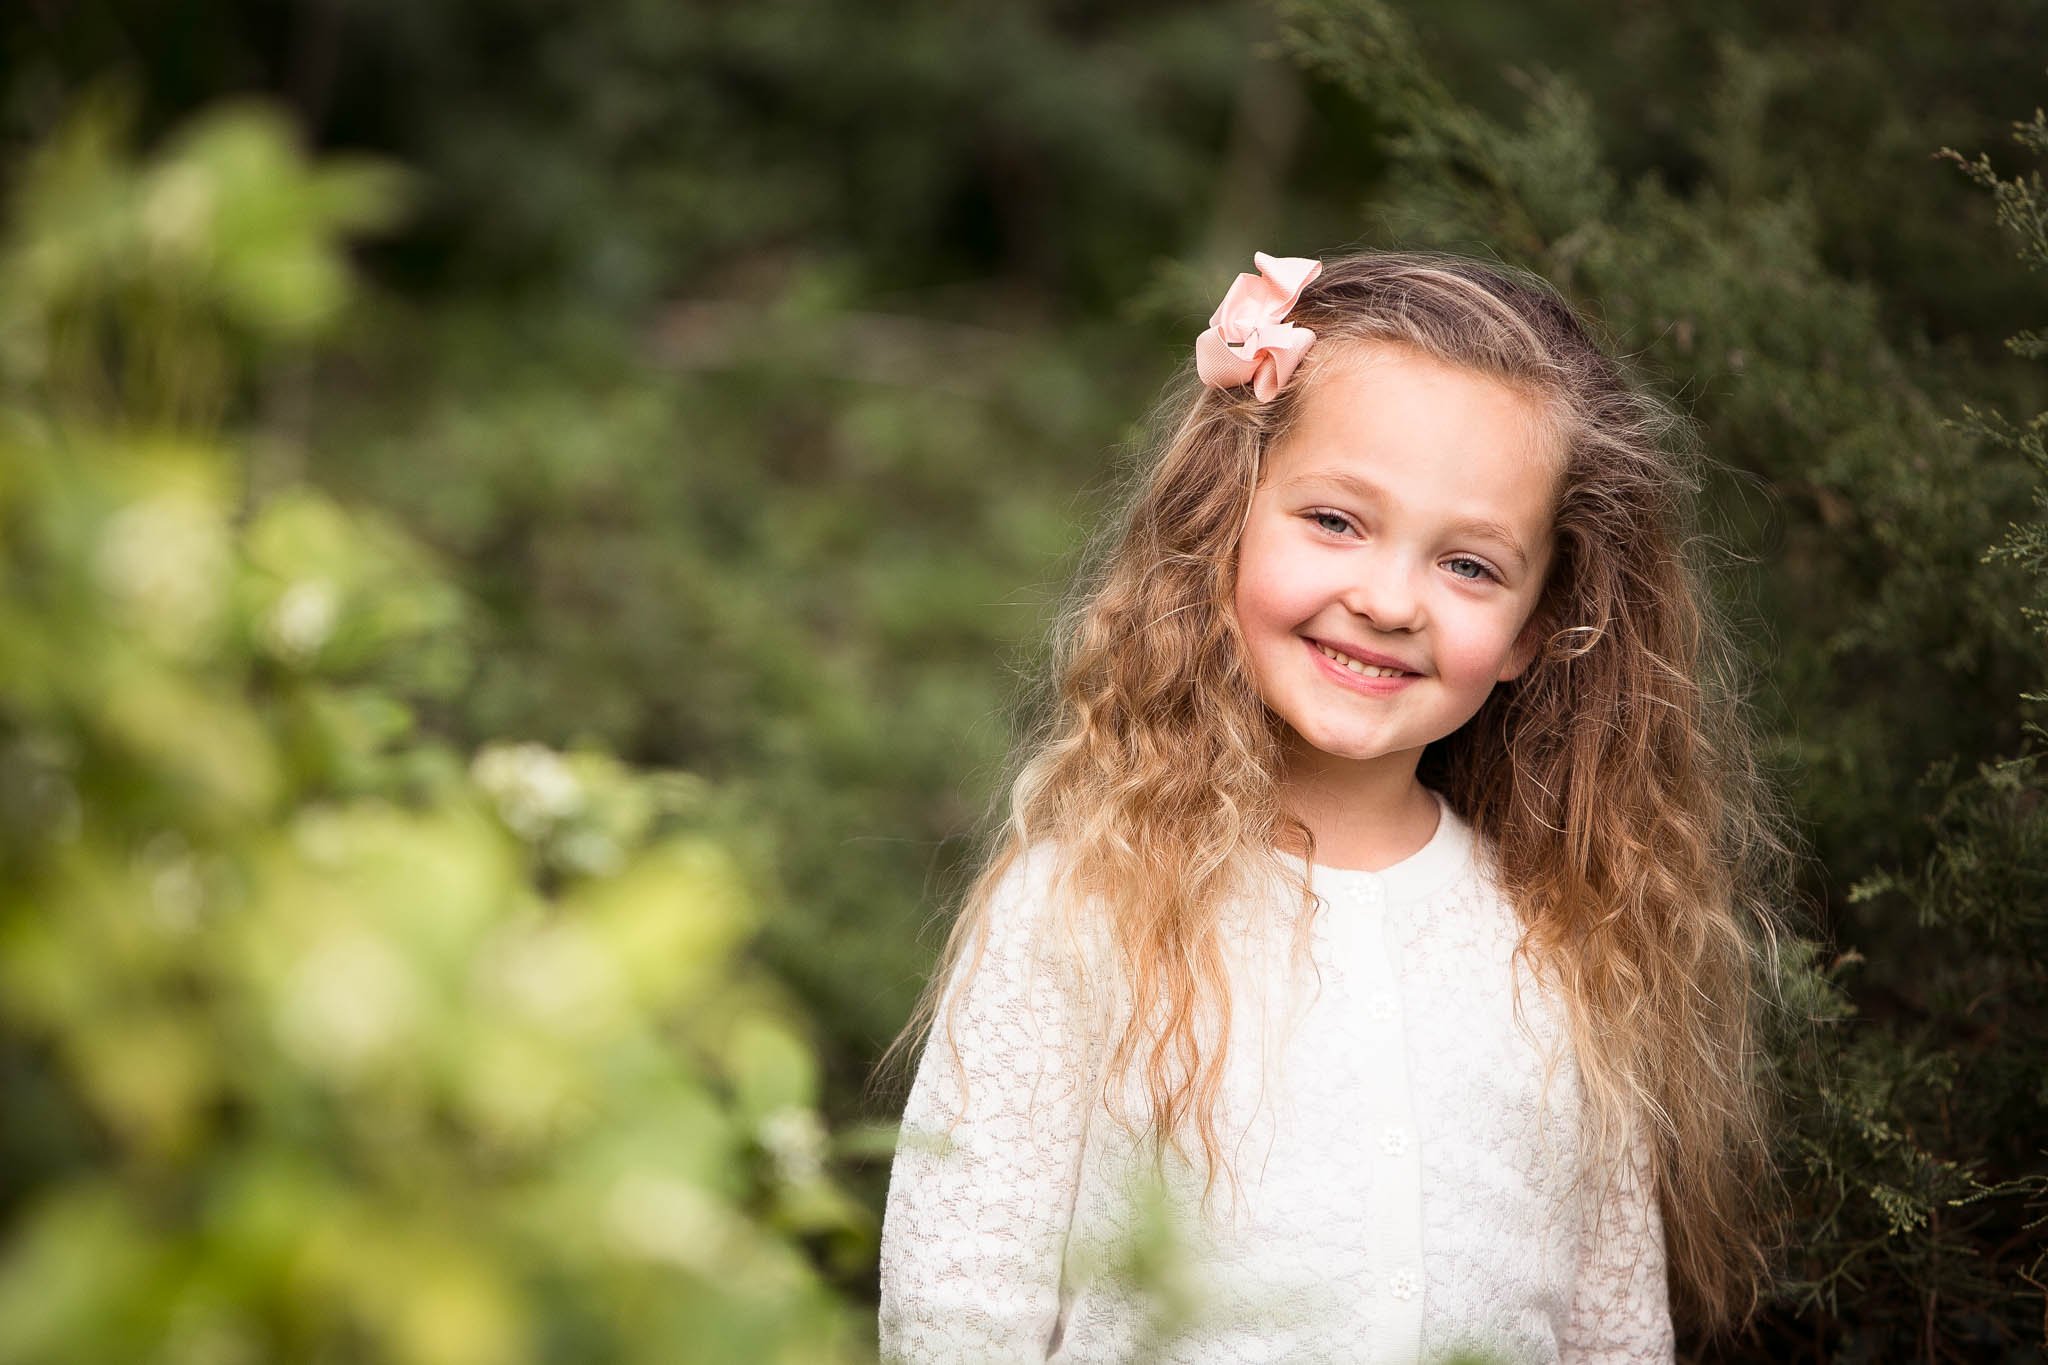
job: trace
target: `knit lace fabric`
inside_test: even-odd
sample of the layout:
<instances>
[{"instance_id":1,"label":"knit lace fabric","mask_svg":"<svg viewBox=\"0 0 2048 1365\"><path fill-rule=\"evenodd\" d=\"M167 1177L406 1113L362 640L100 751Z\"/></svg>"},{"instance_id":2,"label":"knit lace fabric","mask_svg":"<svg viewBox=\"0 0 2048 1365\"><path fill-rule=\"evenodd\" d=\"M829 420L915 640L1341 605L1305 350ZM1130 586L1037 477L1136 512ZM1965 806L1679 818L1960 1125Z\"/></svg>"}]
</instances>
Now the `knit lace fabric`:
<instances>
[{"instance_id":1,"label":"knit lace fabric","mask_svg":"<svg viewBox=\"0 0 2048 1365\"><path fill-rule=\"evenodd\" d=\"M1159 1180L1149 1151L1105 1105L1103 995L1079 967L1082 955L1047 912L1055 849L1040 844L1017 861L999 886L980 967L947 983L961 1068L956 1071L942 1013L915 1074L892 1168L881 1247L880 1347L885 1362L1439 1362L1463 1352L1505 1363L1673 1361L1662 1226L1640 1138L1616 1171L1600 1171L1581 1147L1579 1081L1556 1001L1512 954L1520 931L1473 829L1444 804L1435 836L1417 853L1382 872L1307 867L1322 907L1311 919L1307 963L1292 954L1300 903L1281 878L1233 905L1221 924L1232 973L1227 1062L1217 1121L1230 1172L1218 1176L1205 1212L1199 1148L1167 1157ZM1120 1088L1127 1116L1146 1113L1135 1078ZM1557 1059L1545 1097L1545 1058Z\"/></svg>"}]
</instances>

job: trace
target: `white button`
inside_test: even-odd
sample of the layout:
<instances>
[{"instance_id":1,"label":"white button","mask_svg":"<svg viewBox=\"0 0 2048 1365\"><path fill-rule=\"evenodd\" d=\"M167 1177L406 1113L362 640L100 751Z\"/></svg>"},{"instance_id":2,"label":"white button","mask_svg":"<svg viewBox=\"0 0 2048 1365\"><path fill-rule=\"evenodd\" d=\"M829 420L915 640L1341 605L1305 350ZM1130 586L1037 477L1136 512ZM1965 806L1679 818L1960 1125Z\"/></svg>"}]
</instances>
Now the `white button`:
<instances>
[{"instance_id":1,"label":"white button","mask_svg":"<svg viewBox=\"0 0 2048 1365\"><path fill-rule=\"evenodd\" d=\"M1419 1288L1419 1278L1410 1271L1403 1270L1397 1272L1390 1277L1388 1284L1389 1291L1394 1298L1405 1301L1413 1298Z\"/></svg>"},{"instance_id":2,"label":"white button","mask_svg":"<svg viewBox=\"0 0 2048 1365\"><path fill-rule=\"evenodd\" d=\"M1380 1144L1383 1154L1392 1157L1406 1156L1409 1148L1409 1133L1404 1127L1389 1124L1383 1127L1380 1137Z\"/></svg>"},{"instance_id":3,"label":"white button","mask_svg":"<svg viewBox=\"0 0 2048 1365\"><path fill-rule=\"evenodd\" d=\"M1396 1003L1391 993L1384 991L1376 991L1368 998L1367 1011L1369 1019L1377 1023L1389 1023L1396 1017Z\"/></svg>"}]
</instances>

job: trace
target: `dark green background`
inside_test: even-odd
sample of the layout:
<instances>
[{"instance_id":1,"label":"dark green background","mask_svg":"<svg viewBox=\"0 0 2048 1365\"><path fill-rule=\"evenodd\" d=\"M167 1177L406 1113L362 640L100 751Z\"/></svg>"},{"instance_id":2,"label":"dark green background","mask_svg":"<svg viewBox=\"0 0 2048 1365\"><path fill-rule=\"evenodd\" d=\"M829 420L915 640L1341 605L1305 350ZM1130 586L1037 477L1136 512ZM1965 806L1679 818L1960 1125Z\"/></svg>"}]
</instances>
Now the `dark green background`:
<instances>
[{"instance_id":1,"label":"dark green background","mask_svg":"<svg viewBox=\"0 0 2048 1365\"><path fill-rule=\"evenodd\" d=\"M247 509L304 487L402 527L460 604L460 658L439 682L407 673L424 645L387 640L395 667L360 684L411 709L379 754L526 740L700 779L759 910L740 963L799 1025L818 1062L839 1208L806 1220L757 1190L733 1200L796 1250L857 1324L870 1307L887 1134L900 1093L864 1087L920 987L1075 554L1132 458L1145 411L1252 249L1307 256L1352 245L1446 245L1533 266L1564 287L1701 427L1721 591L1747 634L1764 749L1812 853L1801 884L1817 945L1798 982L1827 1026L1781 1055L1795 1105L1783 1152L1802 1217L1780 1297L1728 1360L2027 1360L2041 1348L2047 1067L2039 784L2020 756L2044 667L2029 552L1986 553L2041 517L2026 435L1960 421L1970 407L2021 423L2048 405L2043 367L2004 344L2043 319L2044 279L1943 147L1988 154L2006 177L2040 164L2009 135L2048 91L2048 8L2035 0L1969 5L1550 4L652 3L648 0L34 4L0 15L0 157L19 224L32 152L94 103L127 109L122 140L146 161L191 117L252 95L281 113L314 158L372 155L407 172L401 210L349 238L356 283L347 310L311 336L221 324L223 379L198 424L229 451ZM40 1197L131 1157L91 1110L53 1025L28 1020L9 1036L0 1235L11 1242ZM9 393L22 420L196 423L191 414L18 372ZM601 1310L547 1298L545 1261L506 1275L533 1305L535 1359L632 1358L641 1347L544 1327ZM338 1359L412 1358L342 1328L275 1328L288 1285L245 1313L255 1358L317 1340ZM90 696L61 719L21 695L0 716L14 742L94 731ZM284 798L245 816L256 834L349 785L314 763ZM51 877L35 818L16 817L19 885ZM255 1159L229 1114L207 1129L219 1159ZM139 314L107 283L111 350ZM267 698L257 666L201 685ZM156 814L138 811L116 840L145 848ZM29 925L54 902L24 893L8 912ZM39 1282L0 1251L0 1290Z\"/></svg>"}]
</instances>

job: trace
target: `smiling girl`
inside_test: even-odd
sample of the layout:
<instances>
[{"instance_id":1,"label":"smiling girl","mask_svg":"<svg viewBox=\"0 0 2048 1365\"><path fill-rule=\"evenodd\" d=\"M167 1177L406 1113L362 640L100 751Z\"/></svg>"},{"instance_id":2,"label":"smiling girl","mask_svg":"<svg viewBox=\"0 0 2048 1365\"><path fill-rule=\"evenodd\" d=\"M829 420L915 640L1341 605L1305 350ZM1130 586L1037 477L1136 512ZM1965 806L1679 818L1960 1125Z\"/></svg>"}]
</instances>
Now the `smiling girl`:
<instances>
[{"instance_id":1,"label":"smiling girl","mask_svg":"<svg viewBox=\"0 0 2048 1365\"><path fill-rule=\"evenodd\" d=\"M1054 643L1054 708L1020 753L1010 803L920 1007L890 1055L927 1032L892 1169L882 1246L880 1339L885 1360L1419 1361L1475 1350L1509 1361L1670 1361L1676 1322L1719 1333L1752 1314L1769 1276L1778 1212L1760 1039L1773 1004L1789 852L1735 700L1733 652L1686 553L1694 485L1678 421L1595 343L1572 310L1536 278L1453 256L1375 252L1324 262L1259 254L1210 319L1168 438L1143 471ZM1156 1207L1175 1237L1170 1269L1137 1274L1130 1254Z\"/></svg>"}]
</instances>

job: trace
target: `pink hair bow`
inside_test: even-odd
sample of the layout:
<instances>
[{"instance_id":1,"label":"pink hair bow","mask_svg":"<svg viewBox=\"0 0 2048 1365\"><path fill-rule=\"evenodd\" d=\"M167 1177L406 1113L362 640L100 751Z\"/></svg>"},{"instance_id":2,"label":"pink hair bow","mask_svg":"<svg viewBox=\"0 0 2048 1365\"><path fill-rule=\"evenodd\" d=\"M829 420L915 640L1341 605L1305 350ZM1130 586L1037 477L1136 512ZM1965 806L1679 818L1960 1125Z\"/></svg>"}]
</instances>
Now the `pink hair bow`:
<instances>
[{"instance_id":1,"label":"pink hair bow","mask_svg":"<svg viewBox=\"0 0 2048 1365\"><path fill-rule=\"evenodd\" d=\"M1283 321L1303 289L1322 271L1321 261L1308 258L1274 257L1257 251L1253 255L1260 275L1240 273L1211 317L1209 327L1197 339L1195 351L1198 376L1204 384L1220 389L1251 383L1257 400L1268 401L1286 384L1302 355L1316 337L1311 330Z\"/></svg>"}]
</instances>

